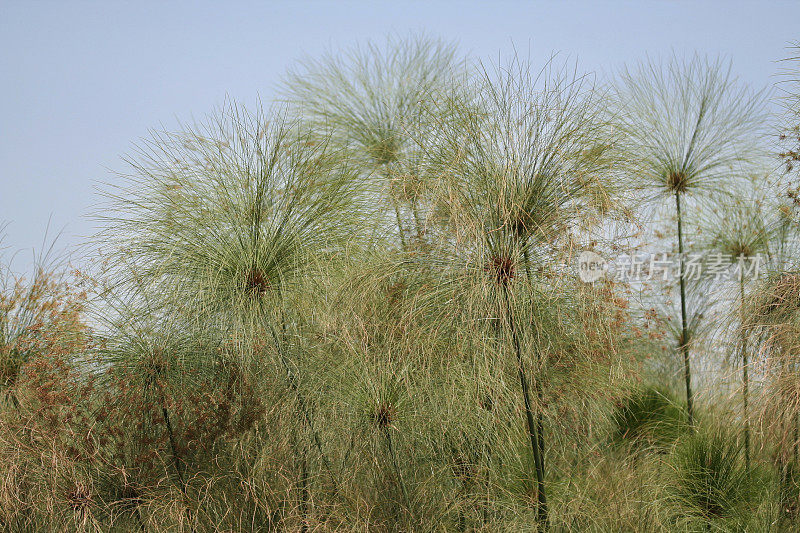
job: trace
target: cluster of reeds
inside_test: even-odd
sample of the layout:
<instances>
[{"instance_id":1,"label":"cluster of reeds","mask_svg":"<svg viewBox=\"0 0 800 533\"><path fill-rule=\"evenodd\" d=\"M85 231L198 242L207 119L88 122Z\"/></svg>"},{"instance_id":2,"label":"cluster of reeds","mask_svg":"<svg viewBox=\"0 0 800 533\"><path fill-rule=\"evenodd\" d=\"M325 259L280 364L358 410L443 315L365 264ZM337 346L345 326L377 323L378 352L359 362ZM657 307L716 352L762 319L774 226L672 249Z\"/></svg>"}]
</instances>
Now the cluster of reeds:
<instances>
[{"instance_id":1,"label":"cluster of reeds","mask_svg":"<svg viewBox=\"0 0 800 533\"><path fill-rule=\"evenodd\" d=\"M518 56L489 65L460 56L457 46L413 35L303 62L287 76L279 103L251 109L230 101L204 120L171 132L155 132L126 159L128 170L104 190L100 259L82 273L43 263L28 279L4 270L0 306L0 527L13 531L435 531L790 530L800 524L800 364L800 279L795 236L799 203L791 150L781 154L787 174L776 171L763 142L766 95L741 85L724 62L696 57L643 62L605 84L555 56L541 66ZM675 275L624 283L609 276L584 284L574 268L580 251L610 256L643 251L673 252L678 260ZM717 254L716 277L694 281L688 274L690 253ZM742 268L763 258L761 277Z\"/></svg>"}]
</instances>

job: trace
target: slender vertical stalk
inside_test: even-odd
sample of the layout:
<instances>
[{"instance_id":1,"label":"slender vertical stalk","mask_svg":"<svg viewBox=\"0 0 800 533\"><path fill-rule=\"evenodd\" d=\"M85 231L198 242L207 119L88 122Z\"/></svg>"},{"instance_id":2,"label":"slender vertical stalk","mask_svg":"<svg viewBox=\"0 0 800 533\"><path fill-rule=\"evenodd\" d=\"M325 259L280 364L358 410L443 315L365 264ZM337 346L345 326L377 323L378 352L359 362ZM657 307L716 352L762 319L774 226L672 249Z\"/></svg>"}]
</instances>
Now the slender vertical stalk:
<instances>
[{"instance_id":1,"label":"slender vertical stalk","mask_svg":"<svg viewBox=\"0 0 800 533\"><path fill-rule=\"evenodd\" d=\"M300 486L301 508L301 533L306 533L308 530L309 502L310 494L309 496L308 478L309 474L308 469L308 455L306 446L302 443L301 460L301 473Z\"/></svg>"},{"instance_id":2,"label":"slender vertical stalk","mask_svg":"<svg viewBox=\"0 0 800 533\"><path fill-rule=\"evenodd\" d=\"M309 469L308 466L308 449L304 442L296 444L299 448L300 462L300 503L301 523L300 532L304 533L308 532L309 500L310 496L308 484ZM294 390L298 404L298 409L304 416L303 422L312 430L312 434L317 437L310 423L311 418L309 410L306 406L303 397L300 393L296 381L296 377L287 361L281 349L283 343L279 343L276 336L275 343L282 361L286 369L290 384L290 388ZM287 322L285 316L282 316L280 322L282 330L282 334L281 339L285 339L287 334Z\"/></svg>"},{"instance_id":3,"label":"slender vertical stalk","mask_svg":"<svg viewBox=\"0 0 800 533\"><path fill-rule=\"evenodd\" d=\"M546 469L546 465L544 464L545 456L544 431L543 422L543 415L541 411L539 411L536 416L537 428L537 435L542 462L542 467L543 471ZM530 264L527 247L523 251L524 264L529 283L533 286L533 276ZM537 394L540 405L542 404L542 390L537 385ZM540 362L538 358L536 362Z\"/></svg>"},{"instance_id":4,"label":"slender vertical stalk","mask_svg":"<svg viewBox=\"0 0 800 533\"><path fill-rule=\"evenodd\" d=\"M288 385L295 395L300 413L306 426L311 433L312 439L320 455L322 461L333 483L335 493L339 493L339 484L327 456L324 451L318 433L313 424L309 406L299 388L297 377L292 368L284 351L284 347L274 327L271 323L270 329L278 356L287 374ZM308 448L303 445L301 463L301 504L302 522L301 531L307 531L307 520L309 507L308 470ZM286 320L282 317L281 324L284 336L286 333Z\"/></svg>"},{"instance_id":5,"label":"slender vertical stalk","mask_svg":"<svg viewBox=\"0 0 800 533\"><path fill-rule=\"evenodd\" d=\"M404 230L402 225L401 218L398 206L396 200L392 201L395 214L397 227L399 232L402 247L403 251L407 250L407 245L404 234Z\"/></svg>"},{"instance_id":6,"label":"slender vertical stalk","mask_svg":"<svg viewBox=\"0 0 800 533\"><path fill-rule=\"evenodd\" d=\"M146 532L147 530L142 516L140 507L138 503L136 505L135 512L136 510L135 516L136 514L137 524L139 525L140 529L142 532Z\"/></svg>"},{"instance_id":7,"label":"slender vertical stalk","mask_svg":"<svg viewBox=\"0 0 800 533\"><path fill-rule=\"evenodd\" d=\"M410 501L402 475L394 448L389 426L382 428L390 458L400 487L405 507L407 512L411 513Z\"/></svg>"},{"instance_id":8,"label":"slender vertical stalk","mask_svg":"<svg viewBox=\"0 0 800 533\"><path fill-rule=\"evenodd\" d=\"M505 281L502 286L508 324L517 361L517 366L523 397L528 431L534 459L535 472L537 484L537 507L538 527L539 531L545 531L549 528L544 473L544 464L538 434L531 403L528 381L525 371L519 340L513 316L513 311ZM541 390L537 383L537 395L541 400Z\"/></svg>"},{"instance_id":9,"label":"slender vertical stalk","mask_svg":"<svg viewBox=\"0 0 800 533\"><path fill-rule=\"evenodd\" d=\"M780 443L777 464L780 473L780 477L778 495L778 518L777 523L780 525L789 518L787 510L791 496L792 461L790 455L792 449L786 449L788 444L788 434L791 422L785 412L779 421L780 433L784 436ZM779 360L779 373L782 375L789 371L785 360Z\"/></svg>"},{"instance_id":10,"label":"slender vertical stalk","mask_svg":"<svg viewBox=\"0 0 800 533\"><path fill-rule=\"evenodd\" d=\"M163 389L160 384L156 381L156 386L159 393L159 399L162 415L167 432L170 445L173 462L178 478L180 484L179 487L183 495L187 496L187 491L183 471L183 464L178 451L170 416L166 406L166 401Z\"/></svg>"},{"instance_id":11,"label":"slender vertical stalk","mask_svg":"<svg viewBox=\"0 0 800 533\"><path fill-rule=\"evenodd\" d=\"M779 526L783 524L785 517L784 509L787 507L788 475L789 462L783 459L782 454L779 454L777 467L779 472L778 502L777 509L777 518L775 521Z\"/></svg>"},{"instance_id":12,"label":"slender vertical stalk","mask_svg":"<svg viewBox=\"0 0 800 533\"><path fill-rule=\"evenodd\" d=\"M411 204L412 212L415 223L415 227L417 239L420 244L423 240L423 223L419 211L416 199L412 199Z\"/></svg>"},{"instance_id":13,"label":"slender vertical stalk","mask_svg":"<svg viewBox=\"0 0 800 533\"><path fill-rule=\"evenodd\" d=\"M9 389L7 396L10 400L14 408L18 413L21 411L21 407L17 396L15 391L13 389Z\"/></svg>"},{"instance_id":14,"label":"slender vertical stalk","mask_svg":"<svg viewBox=\"0 0 800 533\"><path fill-rule=\"evenodd\" d=\"M794 462L793 467L795 472L798 468L798 465L800 465L800 413L796 409L794 419L794 445L793 449L794 453Z\"/></svg>"},{"instance_id":15,"label":"slender vertical stalk","mask_svg":"<svg viewBox=\"0 0 800 533\"><path fill-rule=\"evenodd\" d=\"M745 322L746 318L744 309L745 305L744 280L742 273L740 273L740 295L741 317L741 339L742 365L743 372L742 376L743 382L743 410L745 441L745 465L748 472L750 468L750 436L749 413L749 363L747 349L747 340L745 328Z\"/></svg>"},{"instance_id":16,"label":"slender vertical stalk","mask_svg":"<svg viewBox=\"0 0 800 533\"><path fill-rule=\"evenodd\" d=\"M196 530L192 524L192 513L189 507L188 495L183 468L183 462L180 457L178 450L173 428L170 416L166 406L166 398L162 387L156 379L155 384L158 390L162 414L168 435L174 467L178 477L180 489L186 504L186 515L191 532Z\"/></svg>"},{"instance_id":17,"label":"slender vertical stalk","mask_svg":"<svg viewBox=\"0 0 800 533\"><path fill-rule=\"evenodd\" d=\"M178 453L175 438L169 414L163 403L162 404L162 417L164 418L165 424L167 430L175 469L177 473L180 485L181 492L185 495L187 494L187 490L183 473L183 469L182 462Z\"/></svg>"},{"instance_id":18,"label":"slender vertical stalk","mask_svg":"<svg viewBox=\"0 0 800 533\"><path fill-rule=\"evenodd\" d=\"M676 190L675 194L677 221L679 261L679 276L681 307L681 328L680 350L683 356L685 384L686 390L688 421L690 426L694 426L693 409L693 395L691 385L691 373L689 355L689 345L686 306L686 297L685 284L683 235L682 228L682 216L680 198L680 192Z\"/></svg>"},{"instance_id":19,"label":"slender vertical stalk","mask_svg":"<svg viewBox=\"0 0 800 533\"><path fill-rule=\"evenodd\" d=\"M337 493L339 489L338 479L323 448L321 440L318 432L314 426L308 405L306 403L305 398L299 389L297 378L290 365L274 327L270 327L270 331L281 363L287 375L287 379L289 387L296 396L299 410L312 435L312 439L320 455L322 461L334 485L334 489Z\"/></svg>"},{"instance_id":20,"label":"slender vertical stalk","mask_svg":"<svg viewBox=\"0 0 800 533\"><path fill-rule=\"evenodd\" d=\"M491 477L492 448L489 442L488 434L484 442L484 456L486 468L485 477L485 497L482 502L482 525L484 526L489 522L490 500Z\"/></svg>"}]
</instances>

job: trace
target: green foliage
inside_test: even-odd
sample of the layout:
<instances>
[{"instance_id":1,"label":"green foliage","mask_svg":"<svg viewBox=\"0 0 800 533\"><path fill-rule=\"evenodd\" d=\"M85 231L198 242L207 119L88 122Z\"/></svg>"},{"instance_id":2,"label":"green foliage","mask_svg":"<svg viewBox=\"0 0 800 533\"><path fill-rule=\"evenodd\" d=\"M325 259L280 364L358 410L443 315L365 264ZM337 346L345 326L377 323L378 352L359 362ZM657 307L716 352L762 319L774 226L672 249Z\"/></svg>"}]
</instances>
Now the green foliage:
<instances>
[{"instance_id":1,"label":"green foliage","mask_svg":"<svg viewBox=\"0 0 800 533\"><path fill-rule=\"evenodd\" d=\"M702 430L698 433L687 437L678 444L673 451L671 459L674 470L674 477L671 488L673 501L679 514L711 524L720 521L744 517L758 496L759 485L753 477L749 476L743 461L741 445L736 438L720 430Z\"/></svg>"},{"instance_id":2,"label":"green foliage","mask_svg":"<svg viewBox=\"0 0 800 533\"><path fill-rule=\"evenodd\" d=\"M628 443L634 448L666 451L680 437L688 432L689 428L686 410L672 393L663 388L651 386L642 386L635 389L620 402L612 415L613 425L613 439L619 443Z\"/></svg>"},{"instance_id":3,"label":"green foliage","mask_svg":"<svg viewBox=\"0 0 800 533\"><path fill-rule=\"evenodd\" d=\"M616 116L625 134L627 148L631 153L629 160L636 173L636 188L667 196L695 192L723 190L737 170L752 162L759 149L755 141L765 118L765 99L763 94L748 89L731 74L731 67L719 59L709 59L697 55L684 59L674 57L666 61L643 61L633 68L622 70L618 91L619 111Z\"/></svg>"},{"instance_id":4,"label":"green foliage","mask_svg":"<svg viewBox=\"0 0 800 533\"><path fill-rule=\"evenodd\" d=\"M435 134L448 120L448 93L456 82L462 86L467 79L467 63L459 58L455 45L424 36L411 35L405 38L391 37L382 43L370 42L363 46L315 59L307 58L288 74L284 87L284 97L317 134L330 135L331 142L358 162L362 175L369 178L374 194L386 199L372 210L373 218L380 220L387 215L394 218L402 245L406 247L410 236L422 242L429 225L433 223L430 200L439 178L435 165L431 165L428 156Z\"/></svg>"},{"instance_id":5,"label":"green foliage","mask_svg":"<svg viewBox=\"0 0 800 533\"><path fill-rule=\"evenodd\" d=\"M540 68L517 56L493 66L471 64L452 44L413 35L304 61L288 74L283 90L288 107L250 110L231 102L198 124L153 134L127 160L128 172L105 190L100 264L74 286L40 268L30 286L9 276L0 293L0 385L12 401L0 411L0 529L14 531L597 531L756 530L797 526L795 478L800 406L798 303L796 190L777 198L778 180L765 179L751 197L719 196L727 184L744 183L756 161L763 100L734 80L723 63L696 58L644 64L622 73L614 95L555 56ZM671 284L652 280L623 285L610 278L590 284L579 281L572 266L581 248L617 254L655 246L643 223L660 212L642 204L656 196L675 201L678 252L689 252L700 240L731 258L769 252L769 276L740 290L737 327L711 319L725 302L719 279L682 284L679 301ZM715 372L732 331L753 355L753 378L744 409L748 460L734 431L744 418L718 393L698 396L698 417L669 391L674 372L659 351L678 347L690 400L690 354ZM732 384L729 373L713 376Z\"/></svg>"},{"instance_id":6,"label":"green foliage","mask_svg":"<svg viewBox=\"0 0 800 533\"><path fill-rule=\"evenodd\" d=\"M253 320L266 316L287 292L298 286L316 262L332 259L355 236L359 221L356 206L358 183L346 162L324 142L281 114L252 113L233 103L203 124L177 134L159 133L140 149L139 157L128 160L133 171L120 190L107 192L113 214L101 238L115 245L117 285L159 286L150 297L162 296L165 302L191 315L230 320L240 327L252 326Z\"/></svg>"}]
</instances>

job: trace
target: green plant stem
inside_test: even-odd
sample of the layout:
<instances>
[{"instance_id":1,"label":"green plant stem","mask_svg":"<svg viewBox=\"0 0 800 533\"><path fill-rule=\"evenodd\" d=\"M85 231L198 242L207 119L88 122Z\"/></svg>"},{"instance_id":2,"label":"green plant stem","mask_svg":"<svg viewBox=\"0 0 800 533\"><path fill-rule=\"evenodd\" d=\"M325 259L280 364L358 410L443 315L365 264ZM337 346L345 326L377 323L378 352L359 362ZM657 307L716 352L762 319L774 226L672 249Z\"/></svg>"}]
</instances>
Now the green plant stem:
<instances>
[{"instance_id":1,"label":"green plant stem","mask_svg":"<svg viewBox=\"0 0 800 533\"><path fill-rule=\"evenodd\" d=\"M491 472L492 452L492 448L489 442L489 436L487 433L487 437L485 440L484 449L485 453L484 456L486 468L485 477L485 492L486 490L485 498L482 502L482 523L484 527L489 521L490 492L491 484Z\"/></svg>"},{"instance_id":2,"label":"green plant stem","mask_svg":"<svg viewBox=\"0 0 800 533\"><path fill-rule=\"evenodd\" d=\"M543 471L546 470L545 459L544 427L543 420L543 415L541 411L539 411L536 416L537 428L537 435L542 463L542 467ZM530 264L528 252L527 248L524 248L523 255L524 265L526 270L526 274L531 287L533 287L533 276ZM541 405L543 399L540 387L537 386L537 395ZM542 362L537 357L537 364Z\"/></svg>"},{"instance_id":3,"label":"green plant stem","mask_svg":"<svg viewBox=\"0 0 800 533\"><path fill-rule=\"evenodd\" d=\"M417 237L418 242L422 244L423 238L423 226L419 212L417 202L414 198L411 202L412 213L414 218Z\"/></svg>"},{"instance_id":4,"label":"green plant stem","mask_svg":"<svg viewBox=\"0 0 800 533\"><path fill-rule=\"evenodd\" d=\"M300 482L301 504L301 526L300 530L302 533L306 533L308 530L309 502L310 497L308 483L308 455L306 447L303 444L301 455L301 478Z\"/></svg>"},{"instance_id":5,"label":"green plant stem","mask_svg":"<svg viewBox=\"0 0 800 533\"><path fill-rule=\"evenodd\" d=\"M384 427L383 431L389 454L391 460L395 471L404 501L404 505L408 513L411 513L410 501L402 475L394 448L389 427Z\"/></svg>"},{"instance_id":6,"label":"green plant stem","mask_svg":"<svg viewBox=\"0 0 800 533\"><path fill-rule=\"evenodd\" d=\"M403 251L407 251L407 244L405 238L399 210L396 200L393 200L393 206L396 219L396 222L400 236L401 244Z\"/></svg>"},{"instance_id":7,"label":"green plant stem","mask_svg":"<svg viewBox=\"0 0 800 533\"><path fill-rule=\"evenodd\" d=\"M326 455L324 452L320 438L313 424L309 409L304 397L300 391L296 376L284 352L283 347L275 328L270 325L270 329L279 359L286 372L289 387L295 394L298 404L298 409L306 425L311 432L313 442L319 453L323 463L334 485L334 492L339 493L339 484ZM301 465L301 504L302 522L301 531L307 531L307 519L309 494L307 484L308 472L306 447L303 447L303 454ZM281 320L285 335L286 320Z\"/></svg>"},{"instance_id":8,"label":"green plant stem","mask_svg":"<svg viewBox=\"0 0 800 533\"><path fill-rule=\"evenodd\" d=\"M167 431L174 465L180 485L179 486L186 504L186 515L189 522L191 531L195 531L194 525L191 525L192 519L191 509L189 508L188 493L183 470L183 463L179 454L172 424L170 416L166 406L166 398L162 387L157 379L155 383L158 390L162 414Z\"/></svg>"},{"instance_id":9,"label":"green plant stem","mask_svg":"<svg viewBox=\"0 0 800 533\"><path fill-rule=\"evenodd\" d=\"M794 468L797 469L800 462L800 412L795 411L794 416Z\"/></svg>"},{"instance_id":10,"label":"green plant stem","mask_svg":"<svg viewBox=\"0 0 800 533\"><path fill-rule=\"evenodd\" d=\"M304 440L296 437L299 442L295 445L299 448L300 462L300 508L301 518L300 533L306 533L308 530L308 520L310 508L310 499L309 480L308 449ZM291 376L290 381L294 386L290 387L295 393L298 404L299 411L304 415L304 424L312 430L313 439L316 435L311 424L311 415L302 395L300 393L296 382L294 379L294 374L289 372L288 362L284 361L284 365L287 370L287 376ZM281 321L284 338L286 334L286 322L285 319Z\"/></svg>"},{"instance_id":11,"label":"green plant stem","mask_svg":"<svg viewBox=\"0 0 800 533\"><path fill-rule=\"evenodd\" d=\"M138 503L137 504L135 511L136 509L136 514L137 522L142 532L146 532L146 527L142 517L141 510Z\"/></svg>"},{"instance_id":12,"label":"green plant stem","mask_svg":"<svg viewBox=\"0 0 800 533\"><path fill-rule=\"evenodd\" d=\"M528 381L524 367L520 344L513 316L513 310L508 293L507 285L503 282L502 287L508 324L515 352L519 377L522 391L528 431L533 455L537 485L537 507L538 527L539 531L546 531L549 527L544 475L544 464L541 452L540 441L537 435L537 426L535 422L530 396ZM537 386L537 394L541 400L541 392Z\"/></svg>"},{"instance_id":13,"label":"green plant stem","mask_svg":"<svg viewBox=\"0 0 800 533\"><path fill-rule=\"evenodd\" d=\"M11 388L8 392L8 398L10 398L12 405L18 413L21 411L21 407L17 396L15 391Z\"/></svg>"},{"instance_id":14,"label":"green plant stem","mask_svg":"<svg viewBox=\"0 0 800 533\"><path fill-rule=\"evenodd\" d=\"M681 328L680 350L683 356L685 382L687 403L688 424L692 427L694 426L693 407L693 395L691 385L691 374L689 354L689 346L686 304L685 275L684 270L682 219L680 196L680 192L676 191L675 194L677 221L679 261L679 276L681 307Z\"/></svg>"},{"instance_id":15,"label":"green plant stem","mask_svg":"<svg viewBox=\"0 0 800 533\"><path fill-rule=\"evenodd\" d=\"M164 392L160 384L156 383L159 393L159 398L162 415L167 432L170 445L173 462L178 478L180 485L179 487L183 495L186 496L187 492L183 471L183 465L178 451L170 416L166 406L166 401Z\"/></svg>"},{"instance_id":16,"label":"green plant stem","mask_svg":"<svg viewBox=\"0 0 800 533\"><path fill-rule=\"evenodd\" d=\"M750 436L749 413L749 363L747 349L747 338L745 328L745 306L744 277L740 274L740 294L741 316L741 345L743 372L742 376L743 382L743 410L745 441L745 465L748 472L750 468Z\"/></svg>"}]
</instances>

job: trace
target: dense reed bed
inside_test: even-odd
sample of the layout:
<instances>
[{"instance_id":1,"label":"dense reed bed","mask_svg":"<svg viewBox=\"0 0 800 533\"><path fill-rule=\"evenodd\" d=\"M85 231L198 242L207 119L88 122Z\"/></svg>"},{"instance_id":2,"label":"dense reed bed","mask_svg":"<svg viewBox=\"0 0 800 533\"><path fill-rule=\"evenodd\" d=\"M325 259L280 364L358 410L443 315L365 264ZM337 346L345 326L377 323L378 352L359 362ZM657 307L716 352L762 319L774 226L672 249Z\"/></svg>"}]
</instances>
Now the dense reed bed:
<instances>
[{"instance_id":1,"label":"dense reed bed","mask_svg":"<svg viewBox=\"0 0 800 533\"><path fill-rule=\"evenodd\" d=\"M90 244L97 254L79 265L43 258L28 276L14 274L10 252L3 257L0 302L0 529L13 531L793 531L800 527L800 274L798 270L797 60L789 58L781 93L752 90L735 79L727 62L700 56L647 60L604 81L555 56L541 66L519 56L491 64L464 57L455 45L412 35L305 60L287 74L277 102L251 109L230 100L202 121L171 131L156 131L133 150L119 176L102 189L101 231ZM776 115L770 97L784 104Z\"/></svg>"}]
</instances>

